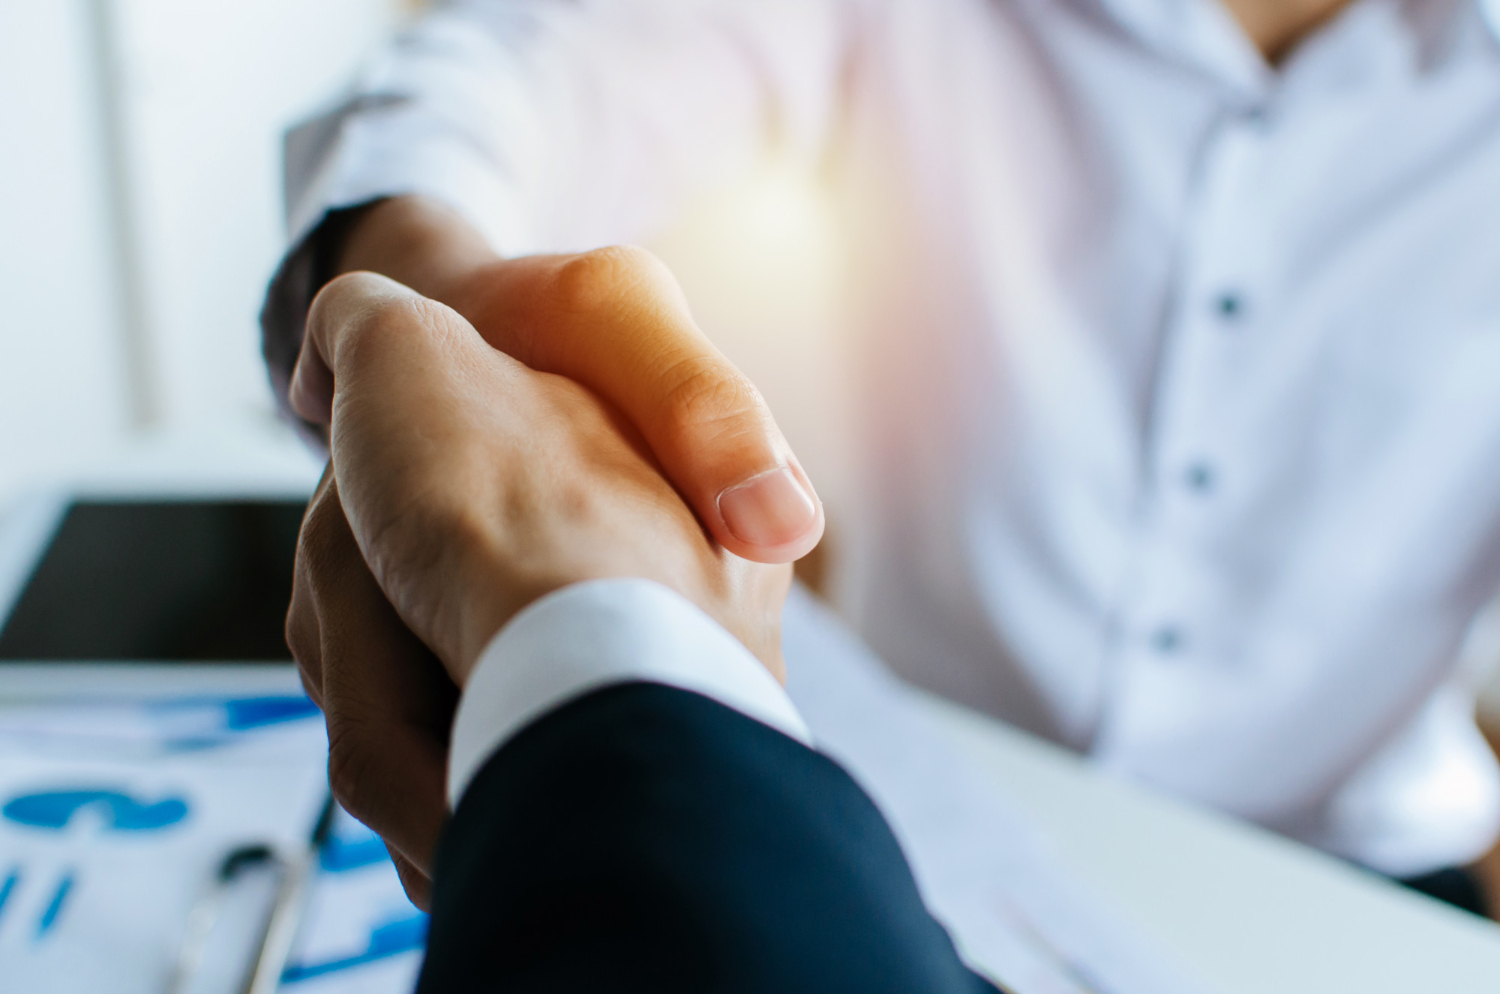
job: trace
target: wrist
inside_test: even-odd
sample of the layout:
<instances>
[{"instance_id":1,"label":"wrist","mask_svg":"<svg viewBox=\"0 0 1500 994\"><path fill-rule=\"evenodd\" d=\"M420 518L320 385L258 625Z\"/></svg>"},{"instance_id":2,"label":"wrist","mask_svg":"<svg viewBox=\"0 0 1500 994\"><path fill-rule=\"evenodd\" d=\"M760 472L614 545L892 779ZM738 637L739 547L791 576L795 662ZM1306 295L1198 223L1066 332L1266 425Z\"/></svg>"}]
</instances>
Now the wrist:
<instances>
[{"instance_id":1,"label":"wrist","mask_svg":"<svg viewBox=\"0 0 1500 994\"><path fill-rule=\"evenodd\" d=\"M402 196L379 201L359 210L348 224L342 246L338 246L332 276L355 271L371 271L398 281L421 295L449 305L468 318L468 302L475 296L474 288L483 270L502 261L479 232L455 211L441 203L419 196Z\"/></svg>"},{"instance_id":2,"label":"wrist","mask_svg":"<svg viewBox=\"0 0 1500 994\"><path fill-rule=\"evenodd\" d=\"M564 582L539 584L520 589L513 581L505 584L469 588L468 603L458 624L456 644L449 660L445 661L450 676L460 689L464 688L486 649L499 633L517 616L532 604L569 585Z\"/></svg>"}]
</instances>

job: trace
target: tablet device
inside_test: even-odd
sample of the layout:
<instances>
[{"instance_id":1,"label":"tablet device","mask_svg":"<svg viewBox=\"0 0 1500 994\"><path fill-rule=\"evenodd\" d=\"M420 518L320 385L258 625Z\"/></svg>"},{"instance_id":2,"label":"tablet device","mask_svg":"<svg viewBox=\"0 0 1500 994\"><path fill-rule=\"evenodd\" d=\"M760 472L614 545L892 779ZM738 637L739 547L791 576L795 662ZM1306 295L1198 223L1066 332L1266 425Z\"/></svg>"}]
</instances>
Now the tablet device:
<instances>
[{"instance_id":1,"label":"tablet device","mask_svg":"<svg viewBox=\"0 0 1500 994\"><path fill-rule=\"evenodd\" d=\"M9 663L287 663L291 658L282 633L290 596L296 541L305 504L299 499L263 498L247 499L141 498L122 499L68 498L37 502L10 518L0 542L0 668Z\"/></svg>"}]
</instances>

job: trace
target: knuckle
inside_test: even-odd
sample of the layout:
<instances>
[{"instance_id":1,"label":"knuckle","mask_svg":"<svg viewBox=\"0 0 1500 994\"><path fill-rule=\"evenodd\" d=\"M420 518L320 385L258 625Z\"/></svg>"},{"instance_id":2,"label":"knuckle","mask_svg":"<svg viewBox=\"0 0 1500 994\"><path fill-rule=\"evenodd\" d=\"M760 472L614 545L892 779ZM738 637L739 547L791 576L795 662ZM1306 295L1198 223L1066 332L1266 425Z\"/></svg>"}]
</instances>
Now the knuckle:
<instances>
[{"instance_id":1,"label":"knuckle","mask_svg":"<svg viewBox=\"0 0 1500 994\"><path fill-rule=\"evenodd\" d=\"M622 294L676 285L665 265L651 252L635 246L612 246L579 254L563 262L555 272L551 294L554 306L565 312L575 314L589 314L617 307Z\"/></svg>"},{"instance_id":2,"label":"knuckle","mask_svg":"<svg viewBox=\"0 0 1500 994\"><path fill-rule=\"evenodd\" d=\"M391 849L392 857L397 869L401 884L410 901L421 910L430 912L431 881L422 871L395 850Z\"/></svg>"},{"instance_id":3,"label":"knuckle","mask_svg":"<svg viewBox=\"0 0 1500 994\"><path fill-rule=\"evenodd\" d=\"M335 797L348 813L368 825L372 814L368 786L371 770L371 753L359 736L352 733L348 722L340 720L329 720L329 746L328 775L330 787Z\"/></svg>"},{"instance_id":4,"label":"knuckle","mask_svg":"<svg viewBox=\"0 0 1500 994\"><path fill-rule=\"evenodd\" d=\"M314 674L310 672L308 667L299 665L298 673L301 684L305 693L321 711L324 705L321 684L317 680Z\"/></svg>"},{"instance_id":5,"label":"knuckle","mask_svg":"<svg viewBox=\"0 0 1500 994\"><path fill-rule=\"evenodd\" d=\"M338 365L346 371L372 363L379 364L394 355L404 354L401 348L416 339L426 338L440 344L448 342L459 333L463 323L462 318L444 304L418 294L404 293L399 295L388 294L372 297L363 302L338 343Z\"/></svg>"},{"instance_id":6,"label":"knuckle","mask_svg":"<svg viewBox=\"0 0 1500 994\"><path fill-rule=\"evenodd\" d=\"M341 503L333 491L327 491L314 500L305 515L299 535L295 563L293 608L301 601L306 599L314 610L321 598L342 586L348 566L358 551Z\"/></svg>"},{"instance_id":7,"label":"knuckle","mask_svg":"<svg viewBox=\"0 0 1500 994\"><path fill-rule=\"evenodd\" d=\"M371 272L356 271L341 274L332 278L324 285L315 299L314 307L321 301L325 306L348 303L378 294L387 281Z\"/></svg>"},{"instance_id":8,"label":"knuckle","mask_svg":"<svg viewBox=\"0 0 1500 994\"><path fill-rule=\"evenodd\" d=\"M383 349L387 343L408 338L424 324L424 316L419 306L424 298L386 298L371 300L362 310L345 344L348 354L353 357L367 356L374 350Z\"/></svg>"},{"instance_id":9,"label":"knuckle","mask_svg":"<svg viewBox=\"0 0 1500 994\"><path fill-rule=\"evenodd\" d=\"M294 562L292 591L285 618L283 632L286 644L303 675L304 684L321 684L322 649L317 597L321 568L328 541L325 510L321 506L327 502L315 499L308 509L299 532Z\"/></svg>"},{"instance_id":10,"label":"knuckle","mask_svg":"<svg viewBox=\"0 0 1500 994\"><path fill-rule=\"evenodd\" d=\"M287 646L300 669L305 673L317 667L318 661L317 655L318 639L307 608L294 590L293 599L288 611L284 626L284 636Z\"/></svg>"},{"instance_id":11,"label":"knuckle","mask_svg":"<svg viewBox=\"0 0 1500 994\"><path fill-rule=\"evenodd\" d=\"M318 554L329 546L333 539L332 518L335 511L334 502L324 499L313 501L304 517L298 539L298 552L305 560L304 565L311 566L317 562Z\"/></svg>"},{"instance_id":12,"label":"knuckle","mask_svg":"<svg viewBox=\"0 0 1500 994\"><path fill-rule=\"evenodd\" d=\"M764 426L763 403L757 390L747 378L725 362L713 356L695 356L675 364L666 374L663 410L671 428L698 437L705 431L715 434L758 430Z\"/></svg>"},{"instance_id":13,"label":"knuckle","mask_svg":"<svg viewBox=\"0 0 1500 994\"><path fill-rule=\"evenodd\" d=\"M354 272L339 275L325 283L314 297L308 312L309 325L315 327L334 314L339 314L373 293L379 282L379 278L370 273Z\"/></svg>"}]
</instances>

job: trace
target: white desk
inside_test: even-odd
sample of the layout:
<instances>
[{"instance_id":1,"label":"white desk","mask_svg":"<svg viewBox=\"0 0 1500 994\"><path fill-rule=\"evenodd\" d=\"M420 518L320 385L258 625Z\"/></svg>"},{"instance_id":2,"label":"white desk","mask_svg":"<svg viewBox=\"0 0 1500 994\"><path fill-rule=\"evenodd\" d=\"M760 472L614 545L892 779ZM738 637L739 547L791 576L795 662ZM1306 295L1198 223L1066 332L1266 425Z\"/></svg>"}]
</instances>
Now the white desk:
<instances>
[{"instance_id":1,"label":"white desk","mask_svg":"<svg viewBox=\"0 0 1500 994\"><path fill-rule=\"evenodd\" d=\"M1067 862L1127 917L1220 994L1384 994L1493 994L1500 991L1500 927L1422 896L1262 830L1099 774L1073 755L950 703L930 697L926 702L971 760L1000 779L1012 800L1036 821Z\"/></svg>"},{"instance_id":2,"label":"white desk","mask_svg":"<svg viewBox=\"0 0 1500 994\"><path fill-rule=\"evenodd\" d=\"M1495 994L1500 991L1500 927L1439 904L1276 836L1100 775L1074 756L952 704L928 697L925 702L964 753L1003 783L1007 795L1038 823L1068 864L1130 920L1218 994L1383 994ZM318 475L318 463L282 435L271 433L265 438L171 439L125 455L120 465L90 476L83 491L307 493ZM11 693L23 696L47 675L15 669L5 679ZM264 676L283 683L295 679L287 669Z\"/></svg>"}]
</instances>

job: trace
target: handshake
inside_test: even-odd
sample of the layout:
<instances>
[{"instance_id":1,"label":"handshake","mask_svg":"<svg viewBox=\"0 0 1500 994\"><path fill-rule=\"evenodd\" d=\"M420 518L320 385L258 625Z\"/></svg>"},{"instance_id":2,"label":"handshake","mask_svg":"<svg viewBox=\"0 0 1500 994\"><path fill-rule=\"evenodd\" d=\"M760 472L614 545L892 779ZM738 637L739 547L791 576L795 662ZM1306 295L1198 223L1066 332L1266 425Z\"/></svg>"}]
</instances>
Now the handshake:
<instances>
[{"instance_id":1,"label":"handshake","mask_svg":"<svg viewBox=\"0 0 1500 994\"><path fill-rule=\"evenodd\" d=\"M302 527L287 635L308 692L327 715L332 785L342 805L385 838L412 899L427 906L436 844L448 810L444 789L449 737L457 698L487 643L524 607L552 591L591 578L636 577L657 581L699 607L742 642L779 679L784 679L778 624L794 561L821 538L824 517L815 493L755 389L694 327L681 292L663 265L639 249L608 249L590 253L449 266L462 280L438 280L430 262L412 271L412 283L440 289L460 310L372 272L349 272L329 282L314 300L289 395L296 412L326 431L332 458ZM447 223L437 207L394 201L372 208L407 234ZM442 259L464 240L449 238L425 257Z\"/></svg>"},{"instance_id":2,"label":"handshake","mask_svg":"<svg viewBox=\"0 0 1500 994\"><path fill-rule=\"evenodd\" d=\"M344 807L384 837L412 900L433 912L418 994L470 991L584 991L999 994L999 988L964 966L944 929L928 914L896 840L871 800L840 767L811 747L808 731L781 686L780 618L794 560L814 547L824 529L821 505L754 388L695 330L680 292L662 265L636 249L499 261L450 226L439 208L394 200L370 211L406 234L408 268L377 257L339 267L401 274L402 282L356 270L330 281L313 302L289 397L298 414L327 432L332 459L303 523L287 635L307 689L327 717L332 788Z\"/></svg>"}]
</instances>

